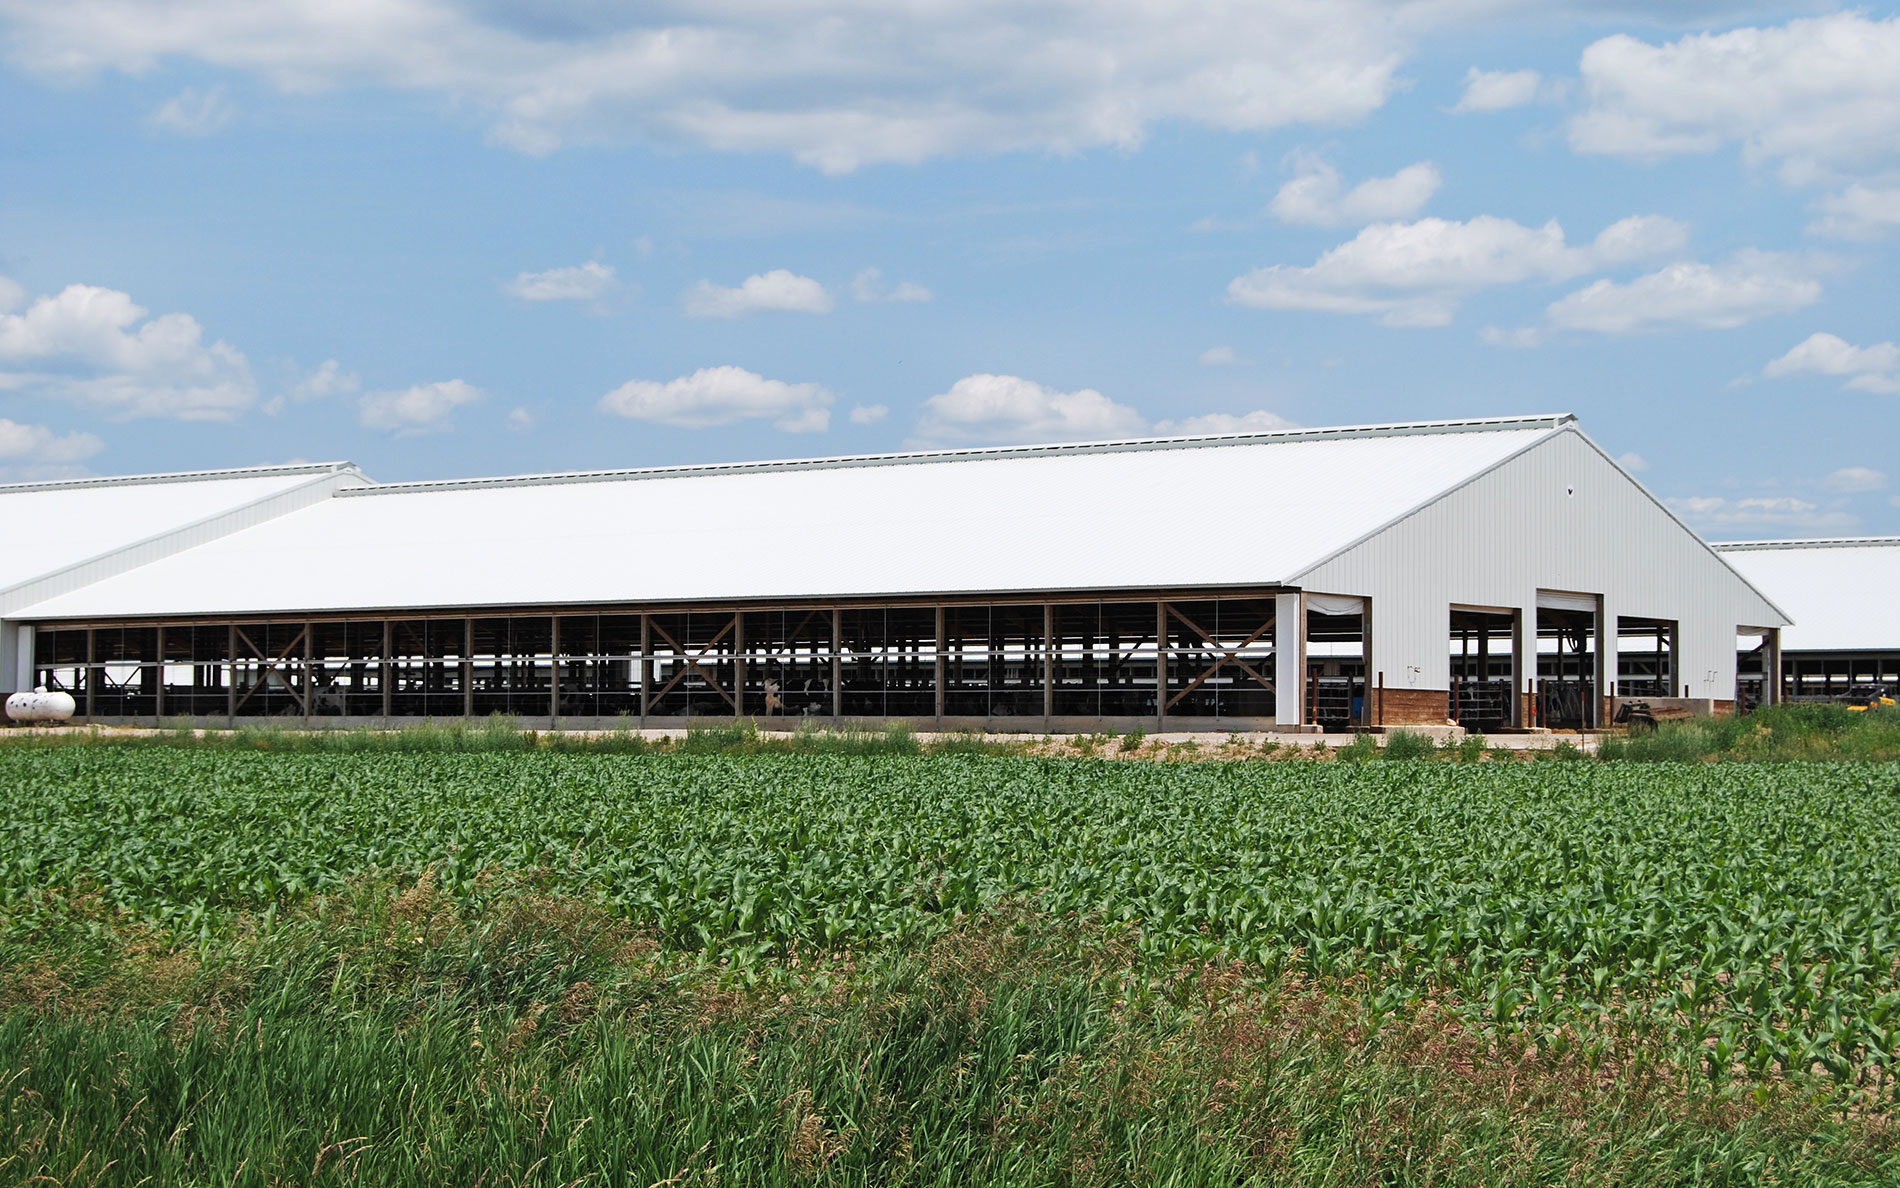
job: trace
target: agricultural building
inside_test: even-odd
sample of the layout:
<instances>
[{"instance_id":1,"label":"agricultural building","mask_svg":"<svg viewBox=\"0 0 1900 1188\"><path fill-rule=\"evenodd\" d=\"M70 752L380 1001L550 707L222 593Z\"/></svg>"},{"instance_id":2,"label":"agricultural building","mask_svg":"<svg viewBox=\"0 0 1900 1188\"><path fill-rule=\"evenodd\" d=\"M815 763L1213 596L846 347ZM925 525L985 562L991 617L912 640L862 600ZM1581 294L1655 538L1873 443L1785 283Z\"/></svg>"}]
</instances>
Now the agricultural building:
<instances>
[{"instance_id":1,"label":"agricultural building","mask_svg":"<svg viewBox=\"0 0 1900 1188\"><path fill-rule=\"evenodd\" d=\"M1599 725L1617 696L1688 697L1719 711L1736 697L1738 631L1773 644L1787 618L1564 416L1558 415L376 485L346 464L0 487L0 523L12 572L1 602L9 681L68 689L93 720L292 718L350 723L511 713L531 723L668 725L739 715L782 722L908 720L921 727L1043 730L1316 728L1455 721L1486 729Z\"/></svg>"},{"instance_id":2,"label":"agricultural building","mask_svg":"<svg viewBox=\"0 0 1900 1188\"><path fill-rule=\"evenodd\" d=\"M1900 562L1900 537L1732 542L1713 546L1728 562L1794 616L1795 624L1783 633L1779 663L1781 697L1790 700L1835 700L1869 687L1900 688ZM1771 658L1741 656L1743 686L1763 684L1762 674L1776 670Z\"/></svg>"}]
</instances>

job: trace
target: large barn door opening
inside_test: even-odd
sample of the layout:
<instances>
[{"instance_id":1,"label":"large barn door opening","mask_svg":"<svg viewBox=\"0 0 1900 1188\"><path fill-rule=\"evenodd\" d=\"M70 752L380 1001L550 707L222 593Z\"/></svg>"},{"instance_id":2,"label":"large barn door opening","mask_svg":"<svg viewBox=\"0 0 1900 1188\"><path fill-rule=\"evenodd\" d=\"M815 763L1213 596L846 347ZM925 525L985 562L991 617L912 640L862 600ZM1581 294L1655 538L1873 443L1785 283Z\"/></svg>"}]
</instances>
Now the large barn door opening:
<instances>
[{"instance_id":1,"label":"large barn door opening","mask_svg":"<svg viewBox=\"0 0 1900 1188\"><path fill-rule=\"evenodd\" d=\"M1307 593L1306 600L1306 722L1330 731L1340 731L1371 724L1384 707L1373 705L1368 699L1376 696L1367 669L1367 606L1364 598Z\"/></svg>"},{"instance_id":2,"label":"large barn door opening","mask_svg":"<svg viewBox=\"0 0 1900 1188\"><path fill-rule=\"evenodd\" d=\"M1669 697L1674 695L1679 683L1676 658L1678 631L1676 621L1624 616L1617 617L1617 679L1615 696L1623 698Z\"/></svg>"},{"instance_id":3,"label":"large barn door opening","mask_svg":"<svg viewBox=\"0 0 1900 1188\"><path fill-rule=\"evenodd\" d=\"M1535 695L1536 725L1554 729L1584 730L1596 727L1598 714L1597 663L1599 609L1594 595L1539 591L1537 615L1538 654Z\"/></svg>"},{"instance_id":4,"label":"large barn door opening","mask_svg":"<svg viewBox=\"0 0 1900 1188\"><path fill-rule=\"evenodd\" d=\"M1470 731L1497 731L1514 725L1514 674L1516 670L1517 615L1512 611L1453 606L1450 612L1450 667L1449 714L1452 720Z\"/></svg>"},{"instance_id":5,"label":"large barn door opening","mask_svg":"<svg viewBox=\"0 0 1900 1188\"><path fill-rule=\"evenodd\" d=\"M1776 633L1769 629L1741 627L1737 633L1737 673L1735 713L1742 714L1775 700L1778 688L1773 676L1776 665L1775 651Z\"/></svg>"}]
</instances>

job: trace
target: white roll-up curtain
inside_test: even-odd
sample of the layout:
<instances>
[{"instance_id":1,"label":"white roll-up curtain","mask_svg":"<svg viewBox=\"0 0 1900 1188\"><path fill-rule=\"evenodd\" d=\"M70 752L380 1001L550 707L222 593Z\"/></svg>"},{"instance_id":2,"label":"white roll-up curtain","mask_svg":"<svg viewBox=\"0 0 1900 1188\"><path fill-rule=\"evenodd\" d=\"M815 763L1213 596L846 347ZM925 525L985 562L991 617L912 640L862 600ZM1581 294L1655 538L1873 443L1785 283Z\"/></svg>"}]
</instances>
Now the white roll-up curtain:
<instances>
[{"instance_id":1,"label":"white roll-up curtain","mask_svg":"<svg viewBox=\"0 0 1900 1188\"><path fill-rule=\"evenodd\" d=\"M1538 590L1536 605L1540 608L1594 613L1598 607L1597 595L1543 590Z\"/></svg>"},{"instance_id":2,"label":"white roll-up curtain","mask_svg":"<svg viewBox=\"0 0 1900 1188\"><path fill-rule=\"evenodd\" d=\"M1361 615L1365 612L1366 600L1362 597L1307 593L1305 596L1308 612L1329 615Z\"/></svg>"}]
</instances>

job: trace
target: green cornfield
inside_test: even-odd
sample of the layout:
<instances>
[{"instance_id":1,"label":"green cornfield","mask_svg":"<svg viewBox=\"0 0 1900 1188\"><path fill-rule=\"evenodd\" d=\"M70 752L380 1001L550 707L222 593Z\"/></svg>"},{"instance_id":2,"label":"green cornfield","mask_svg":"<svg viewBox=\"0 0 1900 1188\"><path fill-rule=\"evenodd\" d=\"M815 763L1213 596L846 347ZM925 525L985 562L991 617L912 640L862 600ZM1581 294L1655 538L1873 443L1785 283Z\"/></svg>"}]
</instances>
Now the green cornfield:
<instances>
[{"instance_id":1,"label":"green cornfield","mask_svg":"<svg viewBox=\"0 0 1900 1188\"><path fill-rule=\"evenodd\" d=\"M8 827L0 831L0 933L13 937L136 925L176 946L211 945L238 921L267 932L279 913L370 879L428 881L475 908L515 884L594 904L672 951L747 984L802 953L893 951L924 945L972 917L1006 908L1088 925L1155 968L1235 961L1264 979L1294 973L1356 987L1375 1015L1442 1001L1484 1030L1528 1035L1559 1055L1610 1031L1657 1036L1696 1076L1722 1082L1791 1078L1885 1095L1900 1036L1900 766L1885 764L1154 764L948 756L468 754L289 754L99 747L0 751Z\"/></svg>"}]
</instances>

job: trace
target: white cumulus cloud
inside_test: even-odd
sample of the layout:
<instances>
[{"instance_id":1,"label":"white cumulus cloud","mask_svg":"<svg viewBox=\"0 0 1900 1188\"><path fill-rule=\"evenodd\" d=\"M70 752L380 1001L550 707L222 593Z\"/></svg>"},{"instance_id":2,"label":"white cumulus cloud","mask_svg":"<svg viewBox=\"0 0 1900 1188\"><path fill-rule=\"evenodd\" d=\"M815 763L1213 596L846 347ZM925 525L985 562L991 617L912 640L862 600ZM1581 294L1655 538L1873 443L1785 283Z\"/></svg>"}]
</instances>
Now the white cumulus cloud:
<instances>
[{"instance_id":1,"label":"white cumulus cloud","mask_svg":"<svg viewBox=\"0 0 1900 1188\"><path fill-rule=\"evenodd\" d=\"M979 373L959 380L947 391L928 398L914 440L928 445L991 442L1024 443L1100 439L1145 433L1148 424L1135 408L1115 402L1092 388L1067 393L1018 376Z\"/></svg>"},{"instance_id":2,"label":"white cumulus cloud","mask_svg":"<svg viewBox=\"0 0 1900 1188\"><path fill-rule=\"evenodd\" d=\"M407 434L442 431L449 428L454 410L483 398L483 392L459 379L414 385L405 389L371 391L363 395L359 403L359 420L365 427Z\"/></svg>"},{"instance_id":3,"label":"white cumulus cloud","mask_svg":"<svg viewBox=\"0 0 1900 1188\"><path fill-rule=\"evenodd\" d=\"M1025 150L1067 153L1102 146L1133 148L1163 121L1255 134L1299 123L1338 127L1381 108L1399 84L1397 71L1420 35L1464 14L1427 0L1105 0L1089 4L945 4L930 0L777 2L753 0L694 6L404 0L339 5L332 0L213 0L6 0L5 54L20 69L68 81L111 70L140 75L167 61L185 60L252 75L293 94L346 86L375 86L439 96L486 119L496 142L542 153L569 142L633 141L786 154L828 171L845 172L867 162L916 162L952 154Z\"/></svg>"},{"instance_id":4,"label":"white cumulus cloud","mask_svg":"<svg viewBox=\"0 0 1900 1188\"><path fill-rule=\"evenodd\" d=\"M298 382L292 390L292 399L311 400L353 394L361 389L361 382L357 374L344 372L336 359L327 359L316 370Z\"/></svg>"},{"instance_id":5,"label":"white cumulus cloud","mask_svg":"<svg viewBox=\"0 0 1900 1188\"><path fill-rule=\"evenodd\" d=\"M1806 228L1810 233L1844 239L1859 240L1875 239L1900 230L1900 179L1877 184L1855 182L1837 193L1823 197L1815 204L1821 216Z\"/></svg>"},{"instance_id":6,"label":"white cumulus cloud","mask_svg":"<svg viewBox=\"0 0 1900 1188\"><path fill-rule=\"evenodd\" d=\"M1860 348L1831 333L1817 332L1765 366L1763 374L1771 379L1804 373L1847 378L1845 387L1882 394L1900 394L1900 347L1891 341Z\"/></svg>"},{"instance_id":7,"label":"white cumulus cloud","mask_svg":"<svg viewBox=\"0 0 1900 1188\"><path fill-rule=\"evenodd\" d=\"M828 429L834 395L816 383L790 383L766 378L748 370L730 365L702 369L670 381L631 380L605 395L598 404L602 410L615 415L683 428L709 428L751 419L766 419L785 432L814 432Z\"/></svg>"},{"instance_id":8,"label":"white cumulus cloud","mask_svg":"<svg viewBox=\"0 0 1900 1188\"><path fill-rule=\"evenodd\" d=\"M300 378L285 391L273 397L263 405L263 411L270 415L279 415L291 405L342 396L352 396L361 390L360 378L356 374L343 371L337 359L328 359L312 372Z\"/></svg>"},{"instance_id":9,"label":"white cumulus cloud","mask_svg":"<svg viewBox=\"0 0 1900 1188\"><path fill-rule=\"evenodd\" d=\"M775 311L823 314L833 310L833 298L818 281L782 268L748 277L737 287L724 287L702 279L684 295L683 304L687 316L707 318L734 318L757 312Z\"/></svg>"},{"instance_id":10,"label":"white cumulus cloud","mask_svg":"<svg viewBox=\"0 0 1900 1188\"><path fill-rule=\"evenodd\" d=\"M233 108L225 98L222 87L215 86L205 91L187 87L153 111L148 122L156 128L187 136L207 136L220 130L230 122L234 114Z\"/></svg>"},{"instance_id":11,"label":"white cumulus cloud","mask_svg":"<svg viewBox=\"0 0 1900 1188\"><path fill-rule=\"evenodd\" d=\"M1867 467L1854 466L1841 468L1831 473L1824 481L1824 485L1831 490L1844 493L1861 493L1881 490L1887 486L1887 476L1879 470Z\"/></svg>"},{"instance_id":12,"label":"white cumulus cloud","mask_svg":"<svg viewBox=\"0 0 1900 1188\"><path fill-rule=\"evenodd\" d=\"M1735 142L1750 163L1777 163L1786 179L1799 183L1900 156L1900 16L1881 20L1856 12L1842 12L1769 26L1690 35L1659 45L1621 34L1601 39L1584 50L1580 66L1587 103L1569 124L1570 144L1578 152L1645 157L1711 152Z\"/></svg>"},{"instance_id":13,"label":"white cumulus cloud","mask_svg":"<svg viewBox=\"0 0 1900 1188\"><path fill-rule=\"evenodd\" d=\"M1240 414L1217 413L1151 422L1133 407L1116 401L1089 387L1068 393L1018 376L981 373L958 380L948 391L928 398L911 442L923 446L991 443L1020 444L1111 439L1155 434L1180 436L1272 430L1290 427L1292 423L1266 410Z\"/></svg>"},{"instance_id":14,"label":"white cumulus cloud","mask_svg":"<svg viewBox=\"0 0 1900 1188\"><path fill-rule=\"evenodd\" d=\"M1153 432L1164 435L1188 436L1265 432L1297 428L1295 423L1269 411L1257 410L1243 414L1213 413L1156 421L1152 427Z\"/></svg>"},{"instance_id":15,"label":"white cumulus cloud","mask_svg":"<svg viewBox=\"0 0 1900 1188\"><path fill-rule=\"evenodd\" d=\"M884 284L882 270L876 267L868 267L855 276L851 285L852 296L859 302L907 302L918 303L931 301L935 295L926 286L910 281L901 282L887 289Z\"/></svg>"},{"instance_id":16,"label":"white cumulus cloud","mask_svg":"<svg viewBox=\"0 0 1900 1188\"><path fill-rule=\"evenodd\" d=\"M20 423L0 417L0 460L11 463L26 462L60 465L79 462L99 452L105 445L97 436L87 432L58 433L42 425Z\"/></svg>"},{"instance_id":17,"label":"white cumulus cloud","mask_svg":"<svg viewBox=\"0 0 1900 1188\"><path fill-rule=\"evenodd\" d=\"M1699 530L1729 532L1760 529L1816 531L1840 530L1852 527L1858 521L1851 515L1837 509L1825 508L1811 501L1789 496L1730 497L1726 496L1693 496L1664 500L1691 525Z\"/></svg>"},{"instance_id":18,"label":"white cumulus cloud","mask_svg":"<svg viewBox=\"0 0 1900 1188\"><path fill-rule=\"evenodd\" d=\"M227 419L250 406L258 396L256 384L244 355L222 339L206 344L202 326L187 313L171 313L153 317L122 291L74 283L57 294L36 299L21 312L0 314L0 387L63 398L126 417L154 416L193 420Z\"/></svg>"},{"instance_id":19,"label":"white cumulus cloud","mask_svg":"<svg viewBox=\"0 0 1900 1188\"><path fill-rule=\"evenodd\" d=\"M1529 105L1538 99L1542 78L1538 71L1529 69L1510 71L1484 71L1472 66L1465 76L1463 94L1452 110L1460 112L1491 112Z\"/></svg>"},{"instance_id":20,"label":"white cumulus cloud","mask_svg":"<svg viewBox=\"0 0 1900 1188\"><path fill-rule=\"evenodd\" d=\"M851 424L866 425L878 423L887 419L889 412L888 405L880 404L856 405L849 411L848 418Z\"/></svg>"},{"instance_id":21,"label":"white cumulus cloud","mask_svg":"<svg viewBox=\"0 0 1900 1188\"><path fill-rule=\"evenodd\" d=\"M1693 261L1674 263L1625 283L1601 279L1552 303L1546 311L1549 323L1557 328L1619 334L1668 329L1727 329L1765 317L1791 312L1817 301L1822 287L1789 256L1747 249L1718 266Z\"/></svg>"},{"instance_id":22,"label":"white cumulus cloud","mask_svg":"<svg viewBox=\"0 0 1900 1188\"><path fill-rule=\"evenodd\" d=\"M1282 185L1267 210L1282 222L1314 226L1337 226L1407 218L1418 213L1442 185L1442 176L1435 165L1427 160L1404 167L1392 176L1367 179L1347 190L1339 170L1323 158L1303 154L1298 160L1296 176Z\"/></svg>"},{"instance_id":23,"label":"white cumulus cloud","mask_svg":"<svg viewBox=\"0 0 1900 1188\"><path fill-rule=\"evenodd\" d=\"M522 272L503 286L509 295L525 301L540 302L567 300L594 300L599 298L615 284L615 269L596 261L589 261L580 265L559 267L537 272Z\"/></svg>"},{"instance_id":24,"label":"white cumulus cloud","mask_svg":"<svg viewBox=\"0 0 1900 1188\"><path fill-rule=\"evenodd\" d=\"M1478 216L1464 222L1431 217L1410 223L1377 223L1362 229L1355 238L1327 251L1310 267L1279 265L1260 268L1235 279L1227 289L1230 301L1257 308L1377 315L1388 325L1431 326L1448 324L1464 298L1484 288L1534 281L1563 281L1607 264L1677 250L1686 240L1686 228L1674 220L1652 215L1627 217L1605 229L1592 244L1571 245L1556 219L1534 229L1496 216Z\"/></svg>"},{"instance_id":25,"label":"white cumulus cloud","mask_svg":"<svg viewBox=\"0 0 1900 1188\"><path fill-rule=\"evenodd\" d=\"M1205 366L1221 366L1238 364L1239 358L1231 346L1220 345L1209 348L1199 356L1199 362Z\"/></svg>"}]
</instances>

